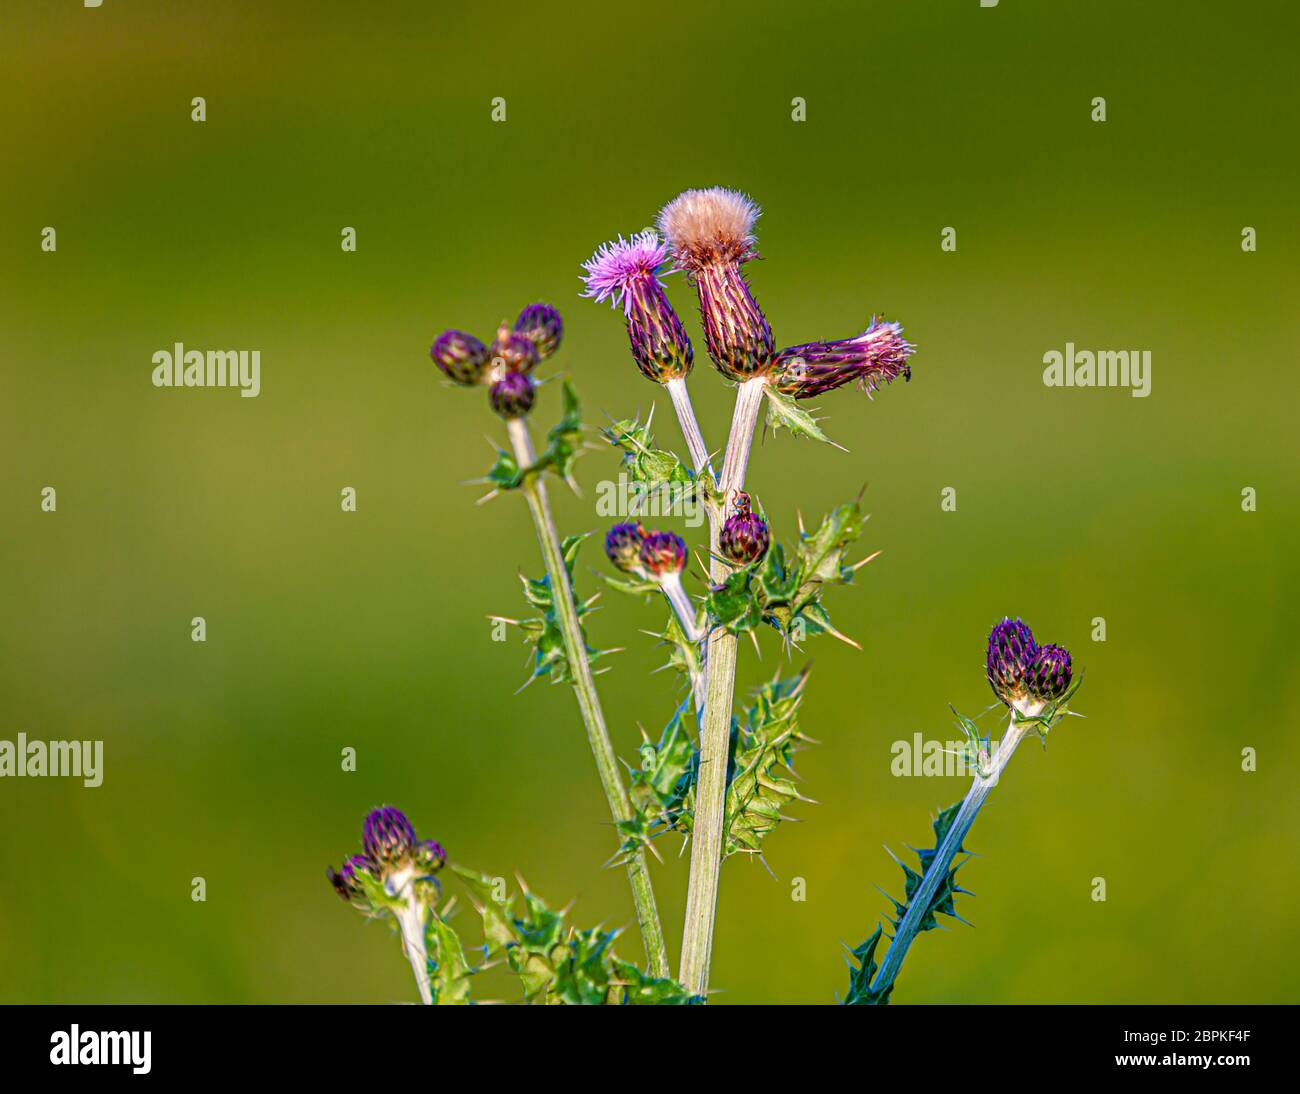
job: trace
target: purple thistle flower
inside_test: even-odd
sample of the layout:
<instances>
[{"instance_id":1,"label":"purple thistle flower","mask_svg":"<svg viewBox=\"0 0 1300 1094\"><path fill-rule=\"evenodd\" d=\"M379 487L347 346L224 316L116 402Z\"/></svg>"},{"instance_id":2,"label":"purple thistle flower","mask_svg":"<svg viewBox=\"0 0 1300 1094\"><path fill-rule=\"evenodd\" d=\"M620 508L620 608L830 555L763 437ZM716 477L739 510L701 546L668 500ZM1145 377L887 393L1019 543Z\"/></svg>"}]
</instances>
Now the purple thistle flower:
<instances>
[{"instance_id":1,"label":"purple thistle flower","mask_svg":"<svg viewBox=\"0 0 1300 1094\"><path fill-rule=\"evenodd\" d=\"M1026 674L1026 686L1034 697L1045 702L1052 702L1061 698L1069 688L1072 676L1072 660L1069 651L1060 646L1048 644L1041 647L1028 667Z\"/></svg>"},{"instance_id":2,"label":"purple thistle flower","mask_svg":"<svg viewBox=\"0 0 1300 1094\"><path fill-rule=\"evenodd\" d=\"M599 301L609 299L612 305L622 304L632 354L639 369L646 378L658 383L688 376L693 364L693 347L676 312L668 300L658 271L667 259L668 249L653 231L644 231L625 241L621 236L616 241L603 244L583 266L587 273L584 295Z\"/></svg>"},{"instance_id":3,"label":"purple thistle flower","mask_svg":"<svg viewBox=\"0 0 1300 1094\"><path fill-rule=\"evenodd\" d=\"M729 379L743 381L767 372L776 349L771 329L741 270L741 265L756 256L753 225L760 212L756 204L741 193L716 186L706 190L688 190L667 204L659 214L658 225L669 244L676 268L686 271L697 288L708 353L721 373Z\"/></svg>"},{"instance_id":4,"label":"purple thistle flower","mask_svg":"<svg viewBox=\"0 0 1300 1094\"><path fill-rule=\"evenodd\" d=\"M814 342L784 349L777 355L773 365L772 382L777 391L798 399L812 398L855 380L868 395L882 383L890 382L902 375L905 381L910 379L909 358L916 348L902 337L902 328L898 323L879 321L874 318L866 331L850 339Z\"/></svg>"},{"instance_id":5,"label":"purple thistle flower","mask_svg":"<svg viewBox=\"0 0 1300 1094\"><path fill-rule=\"evenodd\" d=\"M1009 705L1027 696L1026 677L1030 665L1039 651L1030 628L1018 618L1014 621L1005 617L991 631L987 645L986 668L988 680L995 694L1000 700Z\"/></svg>"},{"instance_id":6,"label":"purple thistle flower","mask_svg":"<svg viewBox=\"0 0 1300 1094\"><path fill-rule=\"evenodd\" d=\"M610 528L605 540L605 552L612 564L622 572L644 575L644 571L640 564L640 552L646 535L645 531L639 522L618 523Z\"/></svg>"},{"instance_id":7,"label":"purple thistle flower","mask_svg":"<svg viewBox=\"0 0 1300 1094\"><path fill-rule=\"evenodd\" d=\"M529 373L539 361L538 349L532 338L525 334L509 329L503 322L489 350L492 366L495 371L503 369L512 372Z\"/></svg>"},{"instance_id":8,"label":"purple thistle flower","mask_svg":"<svg viewBox=\"0 0 1300 1094\"><path fill-rule=\"evenodd\" d=\"M498 415L507 420L515 419L525 416L531 409L535 401L535 386L530 376L525 372L511 370L505 372L491 385L489 393L492 408Z\"/></svg>"},{"instance_id":9,"label":"purple thistle flower","mask_svg":"<svg viewBox=\"0 0 1300 1094\"><path fill-rule=\"evenodd\" d=\"M551 305L540 303L524 307L514 325L514 331L527 337L533 342L538 360L545 360L554 354L561 343L563 331L563 323L559 312Z\"/></svg>"},{"instance_id":10,"label":"purple thistle flower","mask_svg":"<svg viewBox=\"0 0 1300 1094\"><path fill-rule=\"evenodd\" d=\"M640 561L643 568L651 575L658 576L669 574L680 574L686 564L687 552L686 544L681 537L671 532L656 531L646 534L642 542L640 552Z\"/></svg>"},{"instance_id":11,"label":"purple thistle flower","mask_svg":"<svg viewBox=\"0 0 1300 1094\"><path fill-rule=\"evenodd\" d=\"M760 516L752 512L750 500L747 494L738 491L736 499L736 511L725 522L719 537L719 547L723 556L737 565L744 566L752 564L763 558L770 546L770 533L766 521Z\"/></svg>"},{"instance_id":12,"label":"purple thistle flower","mask_svg":"<svg viewBox=\"0 0 1300 1094\"><path fill-rule=\"evenodd\" d=\"M363 827L362 843L367 858L380 868L408 859L417 840L414 828L403 812L394 807L384 806L374 810L366 817Z\"/></svg>"},{"instance_id":13,"label":"purple thistle flower","mask_svg":"<svg viewBox=\"0 0 1300 1094\"><path fill-rule=\"evenodd\" d=\"M488 357L488 350L480 340L462 331L450 329L438 335L431 347L430 354L433 361L453 382L465 386L472 386L480 382Z\"/></svg>"}]
</instances>

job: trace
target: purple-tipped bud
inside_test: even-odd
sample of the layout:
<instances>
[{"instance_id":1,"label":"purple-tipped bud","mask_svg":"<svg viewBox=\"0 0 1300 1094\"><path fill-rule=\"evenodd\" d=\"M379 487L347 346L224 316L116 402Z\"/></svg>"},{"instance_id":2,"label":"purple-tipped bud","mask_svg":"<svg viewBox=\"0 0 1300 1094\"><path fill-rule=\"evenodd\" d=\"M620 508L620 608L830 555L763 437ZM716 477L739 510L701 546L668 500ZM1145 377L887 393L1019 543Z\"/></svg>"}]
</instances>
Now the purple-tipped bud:
<instances>
[{"instance_id":1,"label":"purple-tipped bud","mask_svg":"<svg viewBox=\"0 0 1300 1094\"><path fill-rule=\"evenodd\" d=\"M480 382L484 368L489 358L488 350L480 340L460 330L450 329L439 334L431 347L430 354L433 361L455 383L466 386L472 386Z\"/></svg>"},{"instance_id":2,"label":"purple-tipped bud","mask_svg":"<svg viewBox=\"0 0 1300 1094\"><path fill-rule=\"evenodd\" d=\"M827 342L815 342L783 349L777 356L773 366L771 383L780 392L798 399L812 398L856 380L868 395L880 385L902 376L906 382L910 377L909 358L916 348L903 339L900 324L873 319L867 330L854 338Z\"/></svg>"},{"instance_id":3,"label":"purple-tipped bud","mask_svg":"<svg viewBox=\"0 0 1300 1094\"><path fill-rule=\"evenodd\" d=\"M539 359L537 347L529 336L509 329L503 323L489 350L489 355L494 378L501 369L511 372L528 373L534 368Z\"/></svg>"},{"instance_id":4,"label":"purple-tipped bud","mask_svg":"<svg viewBox=\"0 0 1300 1094\"><path fill-rule=\"evenodd\" d=\"M1030 665L1039 651L1030 628L1019 619L1005 618L991 630L988 642L986 664L987 677L996 696L1008 705L1027 696L1026 677Z\"/></svg>"},{"instance_id":5,"label":"purple-tipped bud","mask_svg":"<svg viewBox=\"0 0 1300 1094\"><path fill-rule=\"evenodd\" d=\"M643 568L652 575L680 574L684 568L687 556L686 544L681 537L671 532L656 531L646 534L641 544L640 561Z\"/></svg>"},{"instance_id":6,"label":"purple-tipped bud","mask_svg":"<svg viewBox=\"0 0 1300 1094\"><path fill-rule=\"evenodd\" d=\"M514 324L514 331L527 337L533 342L538 360L545 360L554 354L561 343L563 331L563 324L559 311L547 304L539 303L525 307Z\"/></svg>"},{"instance_id":7,"label":"purple-tipped bud","mask_svg":"<svg viewBox=\"0 0 1300 1094\"><path fill-rule=\"evenodd\" d=\"M676 268L687 271L696 285L709 355L722 375L740 382L765 373L770 367L776 350L771 329L741 270L741 264L756 257L753 224L760 212L756 204L743 194L720 187L685 192L666 205L659 215L659 227L669 244Z\"/></svg>"},{"instance_id":8,"label":"purple-tipped bud","mask_svg":"<svg viewBox=\"0 0 1300 1094\"><path fill-rule=\"evenodd\" d=\"M603 244L583 266L586 271L584 296L622 305L632 354L639 369L646 378L659 383L688 376L693 364L693 348L677 314L668 300L658 273L668 256L668 248L653 231L644 231L625 241L621 236L616 241Z\"/></svg>"},{"instance_id":9,"label":"purple-tipped bud","mask_svg":"<svg viewBox=\"0 0 1300 1094\"><path fill-rule=\"evenodd\" d=\"M1069 651L1062 647L1049 644L1040 648L1028 667L1026 681L1029 692L1036 698L1046 702L1052 702L1061 698L1069 688L1072 676L1072 660Z\"/></svg>"},{"instance_id":10,"label":"purple-tipped bud","mask_svg":"<svg viewBox=\"0 0 1300 1094\"><path fill-rule=\"evenodd\" d=\"M741 566L749 565L763 558L770 544L770 535L767 523L752 511L749 496L739 491L736 498L736 511L725 522L719 537L719 545L722 555L730 561Z\"/></svg>"},{"instance_id":11,"label":"purple-tipped bud","mask_svg":"<svg viewBox=\"0 0 1300 1094\"><path fill-rule=\"evenodd\" d=\"M610 528L605 541L605 550L608 558L615 567L624 573L644 573L639 559L646 533L639 522L618 523Z\"/></svg>"},{"instance_id":12,"label":"purple-tipped bud","mask_svg":"<svg viewBox=\"0 0 1300 1094\"><path fill-rule=\"evenodd\" d=\"M341 868L337 871L327 867L327 876L339 896L350 903L362 899L364 891L357 873L367 873L373 871L373 864L365 855L353 855L343 862Z\"/></svg>"},{"instance_id":13,"label":"purple-tipped bud","mask_svg":"<svg viewBox=\"0 0 1300 1094\"><path fill-rule=\"evenodd\" d=\"M444 849L436 840L422 840L417 843L415 849L415 861L417 868L426 876L440 871L447 861L447 855Z\"/></svg>"},{"instance_id":14,"label":"purple-tipped bud","mask_svg":"<svg viewBox=\"0 0 1300 1094\"><path fill-rule=\"evenodd\" d=\"M525 416L531 409L535 401L535 386L530 376L526 372L507 371L490 386L490 400L493 410L504 419L510 420Z\"/></svg>"},{"instance_id":15,"label":"purple-tipped bud","mask_svg":"<svg viewBox=\"0 0 1300 1094\"><path fill-rule=\"evenodd\" d=\"M380 867L405 861L411 856L417 838L414 828L403 812L393 807L385 806L374 810L366 817L363 827L362 843L367 858Z\"/></svg>"}]
</instances>

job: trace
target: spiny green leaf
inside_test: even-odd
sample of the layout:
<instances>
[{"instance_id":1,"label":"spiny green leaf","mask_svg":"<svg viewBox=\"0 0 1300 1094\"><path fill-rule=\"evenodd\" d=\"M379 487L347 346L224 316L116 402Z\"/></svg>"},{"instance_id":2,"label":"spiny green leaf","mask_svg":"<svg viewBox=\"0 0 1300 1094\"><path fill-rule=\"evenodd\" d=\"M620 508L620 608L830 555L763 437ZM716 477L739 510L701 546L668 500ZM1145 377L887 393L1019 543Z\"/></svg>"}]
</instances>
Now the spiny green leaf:
<instances>
[{"instance_id":1,"label":"spiny green leaf","mask_svg":"<svg viewBox=\"0 0 1300 1094\"><path fill-rule=\"evenodd\" d=\"M768 384L765 390L769 400L767 408L767 425L774 433L785 427L795 436L804 437L838 447L823 431L809 412L801 407L792 396L784 395Z\"/></svg>"},{"instance_id":2,"label":"spiny green leaf","mask_svg":"<svg viewBox=\"0 0 1300 1094\"><path fill-rule=\"evenodd\" d=\"M849 951L855 961L849 961L850 975L850 984L849 989L843 1001L843 1005L884 1005L888 1004L893 984L887 985L879 993L871 991L871 983L879 968L873 956L882 937L882 928L878 925L869 937L857 947Z\"/></svg>"}]
</instances>

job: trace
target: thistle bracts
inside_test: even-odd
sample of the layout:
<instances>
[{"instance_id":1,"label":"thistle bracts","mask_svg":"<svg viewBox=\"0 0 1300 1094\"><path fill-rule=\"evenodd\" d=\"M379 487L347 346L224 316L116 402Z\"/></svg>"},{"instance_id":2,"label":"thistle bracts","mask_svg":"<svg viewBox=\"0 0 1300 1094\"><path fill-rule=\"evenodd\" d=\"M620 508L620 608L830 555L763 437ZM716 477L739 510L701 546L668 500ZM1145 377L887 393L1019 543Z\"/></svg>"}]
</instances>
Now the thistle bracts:
<instances>
[{"instance_id":1,"label":"thistle bracts","mask_svg":"<svg viewBox=\"0 0 1300 1094\"><path fill-rule=\"evenodd\" d=\"M660 210L658 225L670 248L675 267L687 273L697 289L708 354L724 377L740 382L766 373L772 362L776 347L770 325L753 295L740 266L756 256L753 225L761 210L748 197L735 191L718 187L684 192Z\"/></svg>"},{"instance_id":2,"label":"thistle bracts","mask_svg":"<svg viewBox=\"0 0 1300 1094\"><path fill-rule=\"evenodd\" d=\"M645 578L647 576L640 560L642 545L646 537L646 533L640 522L626 522L613 525L605 537L605 552L611 563L621 572Z\"/></svg>"},{"instance_id":3,"label":"thistle bracts","mask_svg":"<svg viewBox=\"0 0 1300 1094\"><path fill-rule=\"evenodd\" d=\"M735 511L727 518L719 535L720 552L730 563L741 567L753 565L764 557L770 544L770 534L767 523L761 516L753 512L749 496L743 492L738 492L735 501Z\"/></svg>"},{"instance_id":4,"label":"thistle bracts","mask_svg":"<svg viewBox=\"0 0 1300 1094\"><path fill-rule=\"evenodd\" d=\"M1048 644L1040 648L1028 668L1026 675L1026 685L1032 695L1044 702L1058 701L1069 691L1072 677L1072 663L1069 651L1060 646Z\"/></svg>"},{"instance_id":5,"label":"thistle bracts","mask_svg":"<svg viewBox=\"0 0 1300 1094\"><path fill-rule=\"evenodd\" d=\"M668 249L651 230L631 236L630 240L619 239L604 244L583 265L586 272L584 296L622 306L632 355L641 373L649 380L662 384L674 379L683 379L690 373L693 363L693 347L676 312L668 300L658 272L668 258Z\"/></svg>"},{"instance_id":6,"label":"thistle bracts","mask_svg":"<svg viewBox=\"0 0 1300 1094\"><path fill-rule=\"evenodd\" d=\"M536 360L540 362L552 356L558 349L562 340L563 324L560 313L550 304L539 303L526 306L517 318L513 328L514 332L528 338L534 345Z\"/></svg>"},{"instance_id":7,"label":"thistle bracts","mask_svg":"<svg viewBox=\"0 0 1300 1094\"><path fill-rule=\"evenodd\" d=\"M869 395L882 384L891 382L901 376L905 381L911 378L909 360L916 347L903 339L900 324L873 320L867 330L851 339L814 342L782 349L774 361L769 382L776 391L799 400L815 397L853 382Z\"/></svg>"},{"instance_id":8,"label":"thistle bracts","mask_svg":"<svg viewBox=\"0 0 1300 1094\"><path fill-rule=\"evenodd\" d=\"M526 372L506 371L490 387L490 401L493 411L507 421L524 417L530 412L535 402L535 385L532 379Z\"/></svg>"},{"instance_id":9,"label":"thistle bracts","mask_svg":"<svg viewBox=\"0 0 1300 1094\"><path fill-rule=\"evenodd\" d=\"M674 532L656 531L645 535L642 541L640 551L640 563L642 568L653 577L660 578L670 574L677 575L681 573L685 566L687 551L684 540Z\"/></svg>"},{"instance_id":10,"label":"thistle bracts","mask_svg":"<svg viewBox=\"0 0 1300 1094\"><path fill-rule=\"evenodd\" d=\"M440 333L431 346L430 355L435 364L455 383L464 386L473 386L481 382L484 369L489 359L488 349L480 340L462 331L452 329Z\"/></svg>"},{"instance_id":11,"label":"thistle bracts","mask_svg":"<svg viewBox=\"0 0 1300 1094\"><path fill-rule=\"evenodd\" d=\"M1006 617L992 628L988 639L986 655L986 675L994 694L1005 704L1010 705L1023 700L1028 694L1025 679L1030 665L1038 651L1031 629L1018 618L1014 620Z\"/></svg>"}]
</instances>

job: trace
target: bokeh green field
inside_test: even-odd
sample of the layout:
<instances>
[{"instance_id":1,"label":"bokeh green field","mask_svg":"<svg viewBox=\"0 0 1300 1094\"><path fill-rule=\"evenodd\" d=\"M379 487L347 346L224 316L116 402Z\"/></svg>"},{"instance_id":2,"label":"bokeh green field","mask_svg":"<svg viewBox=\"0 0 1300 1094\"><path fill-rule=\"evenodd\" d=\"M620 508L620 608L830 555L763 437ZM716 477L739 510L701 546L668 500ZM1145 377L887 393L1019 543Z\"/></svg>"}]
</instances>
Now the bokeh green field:
<instances>
[{"instance_id":1,"label":"bokeh green field","mask_svg":"<svg viewBox=\"0 0 1300 1094\"><path fill-rule=\"evenodd\" d=\"M752 280L782 345L853 333L882 311L919 345L912 380L867 399L843 390L818 404L848 454L779 435L756 447L750 481L781 535L869 483L867 549L884 551L829 607L864 650L814 642L805 729L822 743L799 759L812 805L770 839L768 862L731 861L723 878L713 980L720 1003L830 1002L845 983L843 949L873 928L902 879L883 847L921 846L933 811L962 796L965 780L891 776L892 742L951 733L947 707L984 708L983 636L1002 613L1020 614L1088 671L1078 710L1046 750L1022 749L975 829L965 926L919 939L894 994L902 1002L1299 1001L1297 439L1296 8L1287 4L939 3L564 5L143 2L108 0L97 10L31 1L0 8L0 367L0 738L104 739L105 783L0 779L0 998L4 1001L388 1001L415 997L394 937L345 909L323 871L355 848L366 809L395 802L460 861L526 881L587 924L632 921L624 875L600 868L614 840L571 693L526 678L523 646L491 642L487 614L523 612L516 574L541 569L524 506L514 497L474 506L498 429L482 394L441 387L426 348L443 326L490 332L527 301L556 302L569 324L558 365L579 384L591 422L648 411L659 395L631 365L618 317L578 296L578 264L605 238L639 229L682 187L743 187L765 208ZM610 597L589 628L596 645L626 647L599 682L612 732L625 757L667 718L673 697L650 638L661 609ZM261 349L262 395L153 389L150 355L174 344ZM1044 388L1041 355L1065 346L1152 350L1153 394ZM672 290L698 345L693 392L711 445L723 444L731 394L707 362L687 286ZM582 499L553 492L565 531L599 530L594 486L617 466L599 450L581 461ZM670 839L654 881L675 952L687 865ZM741 647L744 687L786 666L770 638L760 660ZM593 549L579 567L582 591L597 590ZM559 413L553 385L539 399L539 425ZM358 489L358 513L340 512L341 487ZM44 486L58 488L57 513L38 508ZM958 251L940 252L942 227L957 228ZM340 251L342 227L357 228L357 253ZM43 226L57 227L58 251L40 251ZM207 643L189 641L195 615L207 618ZM339 770L344 746L359 750L356 773ZM190 901L191 877L207 879L207 902ZM1093 96L1106 96L1107 121L1088 119ZM662 439L677 440L662 398Z\"/></svg>"}]
</instances>

